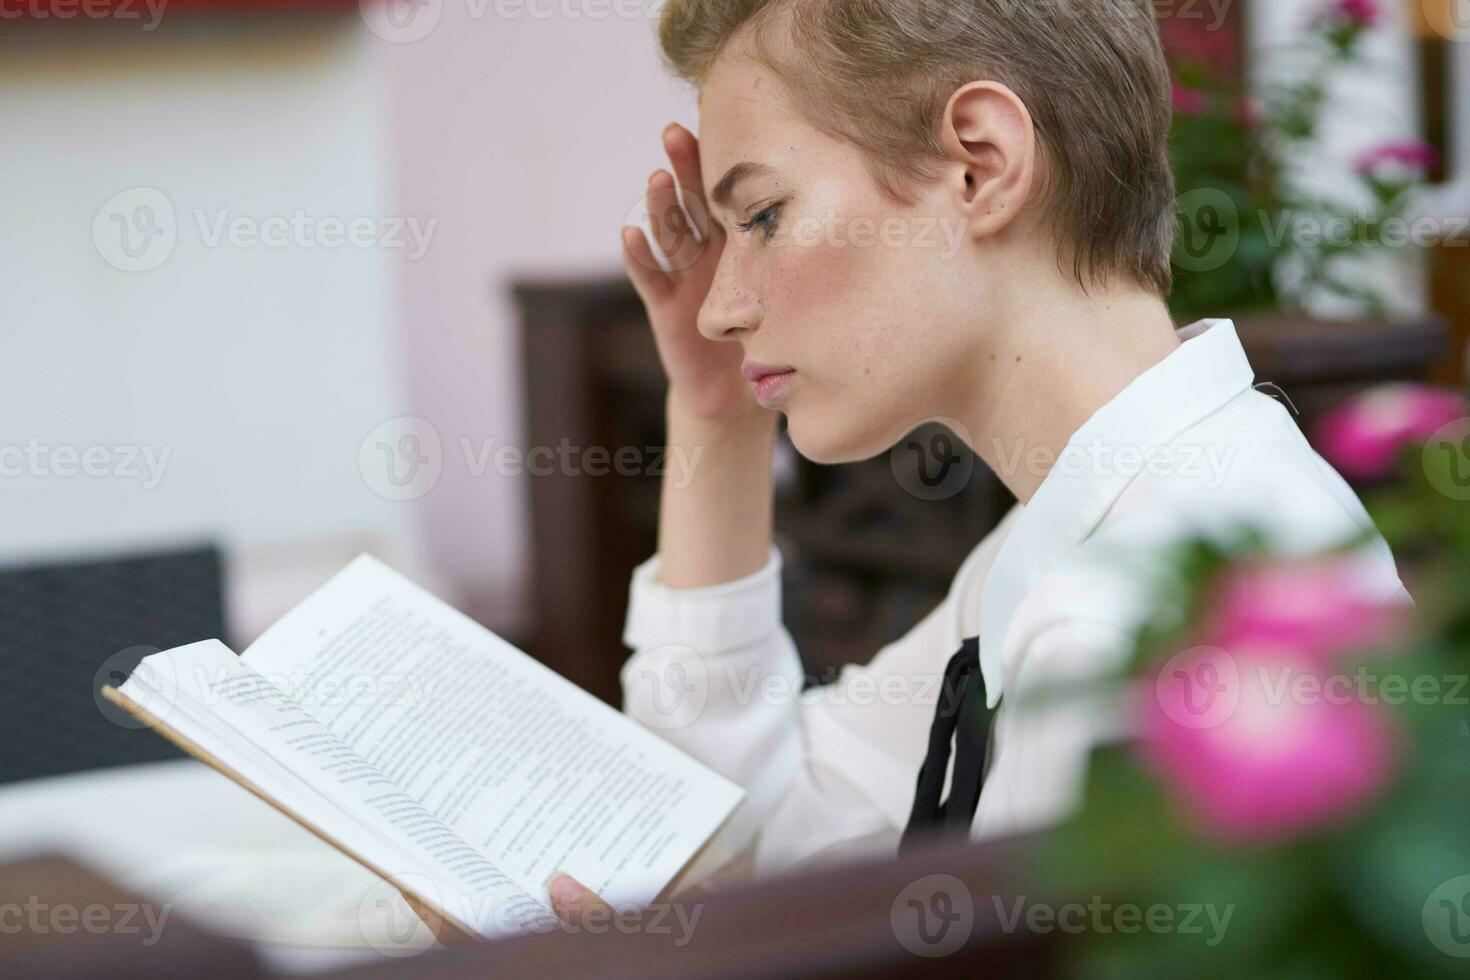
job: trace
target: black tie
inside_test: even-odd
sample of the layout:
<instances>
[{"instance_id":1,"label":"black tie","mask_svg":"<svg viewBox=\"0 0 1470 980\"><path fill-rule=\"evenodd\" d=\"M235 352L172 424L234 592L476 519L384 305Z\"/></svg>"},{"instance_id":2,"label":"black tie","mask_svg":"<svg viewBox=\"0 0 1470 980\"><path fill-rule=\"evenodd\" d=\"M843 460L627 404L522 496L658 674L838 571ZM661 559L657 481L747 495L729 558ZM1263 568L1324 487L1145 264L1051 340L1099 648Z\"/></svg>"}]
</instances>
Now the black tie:
<instances>
[{"instance_id":1,"label":"black tie","mask_svg":"<svg viewBox=\"0 0 1470 980\"><path fill-rule=\"evenodd\" d=\"M899 854L906 854L935 838L968 835L981 792L993 711L987 705L984 679L979 667L979 640L973 637L965 639L946 667L924 762L920 768L913 807L899 846ZM955 763L949 798L941 803L940 798L950 761L952 739L955 744Z\"/></svg>"}]
</instances>

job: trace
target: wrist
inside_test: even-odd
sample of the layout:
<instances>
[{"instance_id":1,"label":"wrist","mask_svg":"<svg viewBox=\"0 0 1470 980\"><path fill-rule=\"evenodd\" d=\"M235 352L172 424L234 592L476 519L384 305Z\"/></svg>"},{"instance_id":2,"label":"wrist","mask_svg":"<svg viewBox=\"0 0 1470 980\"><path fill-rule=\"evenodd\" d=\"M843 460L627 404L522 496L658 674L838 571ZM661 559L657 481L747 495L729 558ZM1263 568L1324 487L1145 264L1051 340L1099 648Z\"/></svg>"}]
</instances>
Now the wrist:
<instances>
[{"instance_id":1,"label":"wrist","mask_svg":"<svg viewBox=\"0 0 1470 980\"><path fill-rule=\"evenodd\" d=\"M778 413L762 407L752 400L746 399L732 406L712 411L698 407L694 401L681 396L680 392L671 386L666 397L666 410L670 439L676 433L736 433L748 436L769 435L773 440L777 430Z\"/></svg>"}]
</instances>

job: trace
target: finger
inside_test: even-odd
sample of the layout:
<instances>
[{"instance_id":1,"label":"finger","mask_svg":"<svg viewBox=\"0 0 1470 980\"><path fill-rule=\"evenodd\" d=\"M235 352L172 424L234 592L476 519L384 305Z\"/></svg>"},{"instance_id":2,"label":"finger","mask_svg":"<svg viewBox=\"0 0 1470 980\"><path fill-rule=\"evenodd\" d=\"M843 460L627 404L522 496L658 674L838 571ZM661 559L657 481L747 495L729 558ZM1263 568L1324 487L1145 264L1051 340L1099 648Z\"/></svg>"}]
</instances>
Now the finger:
<instances>
[{"instance_id":1,"label":"finger","mask_svg":"<svg viewBox=\"0 0 1470 980\"><path fill-rule=\"evenodd\" d=\"M642 229L634 226L625 226L621 229L622 255L624 267L638 294L645 304L662 300L673 290L673 283L668 274L663 271Z\"/></svg>"},{"instance_id":2,"label":"finger","mask_svg":"<svg viewBox=\"0 0 1470 980\"><path fill-rule=\"evenodd\" d=\"M702 240L708 240L721 233L711 220L709 204L703 184L703 165L701 152L697 136L675 122L664 133L665 149L682 195L681 200L695 227L696 232Z\"/></svg>"},{"instance_id":3,"label":"finger","mask_svg":"<svg viewBox=\"0 0 1470 980\"><path fill-rule=\"evenodd\" d=\"M565 873L556 873L548 882L548 891L553 909L561 920L569 924L580 924L583 916L590 910L611 913L610 906L578 881Z\"/></svg>"},{"instance_id":4,"label":"finger","mask_svg":"<svg viewBox=\"0 0 1470 980\"><path fill-rule=\"evenodd\" d=\"M664 170L658 170L651 176L646 199L650 227L659 249L667 260L671 271L674 275L694 265L705 252L709 243L708 237L699 233L688 212L680 203L673 176ZM703 214L703 206L697 197L691 200L691 207L697 213Z\"/></svg>"}]
</instances>

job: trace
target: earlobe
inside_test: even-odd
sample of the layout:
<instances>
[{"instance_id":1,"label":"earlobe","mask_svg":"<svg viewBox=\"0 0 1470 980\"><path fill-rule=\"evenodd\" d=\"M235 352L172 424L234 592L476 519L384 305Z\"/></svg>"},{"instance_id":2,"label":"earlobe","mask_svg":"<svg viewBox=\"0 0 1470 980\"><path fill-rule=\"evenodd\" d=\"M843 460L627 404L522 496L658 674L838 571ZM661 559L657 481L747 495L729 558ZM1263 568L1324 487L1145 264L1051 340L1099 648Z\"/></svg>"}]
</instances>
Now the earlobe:
<instances>
[{"instance_id":1,"label":"earlobe","mask_svg":"<svg viewBox=\"0 0 1470 980\"><path fill-rule=\"evenodd\" d=\"M950 98L941 119L939 136L952 161L954 186L972 238L989 237L1006 228L1020 212L1032 193L1037 146L1030 112L1012 89L995 81L975 81L962 86Z\"/></svg>"}]
</instances>

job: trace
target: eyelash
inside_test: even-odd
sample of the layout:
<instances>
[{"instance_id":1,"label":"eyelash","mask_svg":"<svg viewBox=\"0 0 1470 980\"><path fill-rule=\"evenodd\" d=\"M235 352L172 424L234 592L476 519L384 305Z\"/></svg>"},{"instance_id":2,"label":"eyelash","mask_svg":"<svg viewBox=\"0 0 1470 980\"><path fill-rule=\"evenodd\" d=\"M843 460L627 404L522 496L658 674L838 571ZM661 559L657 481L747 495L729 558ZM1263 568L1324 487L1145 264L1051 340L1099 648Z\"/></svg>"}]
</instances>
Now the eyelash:
<instances>
[{"instance_id":1,"label":"eyelash","mask_svg":"<svg viewBox=\"0 0 1470 980\"><path fill-rule=\"evenodd\" d=\"M744 232L751 232L758 226L763 227L763 241L769 241L774 233L775 221L781 206L781 201L768 206L754 216L748 221L737 223L737 227Z\"/></svg>"}]
</instances>

